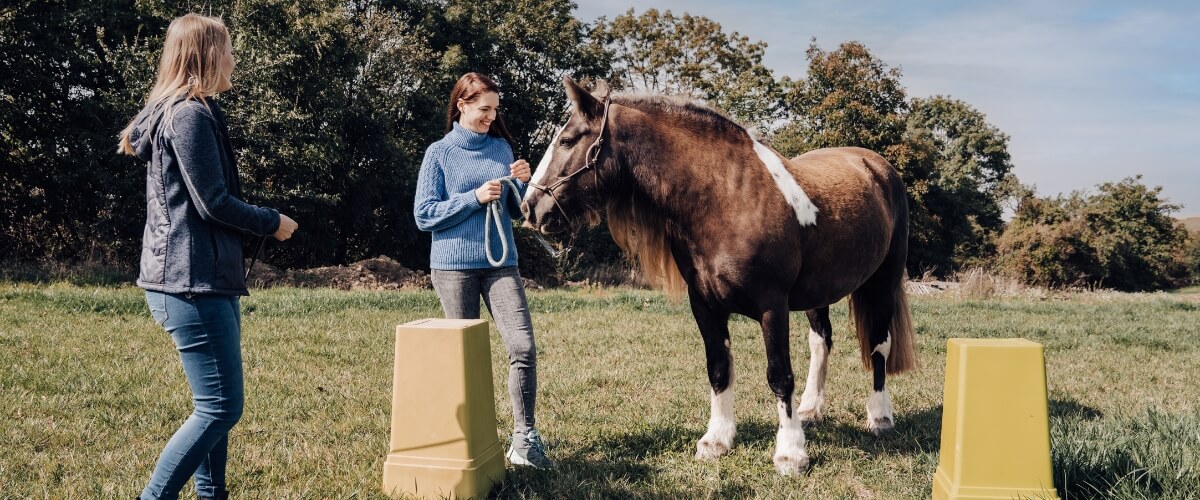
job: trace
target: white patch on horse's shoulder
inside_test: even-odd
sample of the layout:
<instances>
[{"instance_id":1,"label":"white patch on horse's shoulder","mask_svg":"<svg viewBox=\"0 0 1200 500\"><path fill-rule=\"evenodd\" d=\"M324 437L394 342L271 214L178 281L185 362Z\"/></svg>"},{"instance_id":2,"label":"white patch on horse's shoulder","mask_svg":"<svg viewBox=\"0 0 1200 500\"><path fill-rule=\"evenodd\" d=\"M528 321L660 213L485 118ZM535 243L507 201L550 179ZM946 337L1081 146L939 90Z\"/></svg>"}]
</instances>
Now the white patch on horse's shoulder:
<instances>
[{"instance_id":1,"label":"white patch on horse's shoulder","mask_svg":"<svg viewBox=\"0 0 1200 500\"><path fill-rule=\"evenodd\" d=\"M541 185L552 159L553 152L560 136L565 127L565 123L562 127L560 127L550 142L546 152L541 159L531 178L530 183ZM526 201L535 190L533 189L527 189L524 197Z\"/></svg>"},{"instance_id":2,"label":"white patch on horse's shoulder","mask_svg":"<svg viewBox=\"0 0 1200 500\"><path fill-rule=\"evenodd\" d=\"M771 174L788 204L793 208L797 219L801 226L816 224L818 210L799 185L794 177L786 168L776 153L758 141L754 139L753 135L747 132L752 141L755 152Z\"/></svg>"}]
</instances>

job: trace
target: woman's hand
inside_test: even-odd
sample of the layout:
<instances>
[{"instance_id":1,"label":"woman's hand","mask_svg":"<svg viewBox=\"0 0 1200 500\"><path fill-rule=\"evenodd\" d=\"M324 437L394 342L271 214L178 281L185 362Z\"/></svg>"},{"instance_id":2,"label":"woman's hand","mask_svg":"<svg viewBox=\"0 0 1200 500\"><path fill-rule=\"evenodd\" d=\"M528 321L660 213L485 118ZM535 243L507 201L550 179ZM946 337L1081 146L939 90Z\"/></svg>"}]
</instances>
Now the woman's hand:
<instances>
[{"instance_id":1,"label":"woman's hand","mask_svg":"<svg viewBox=\"0 0 1200 500\"><path fill-rule=\"evenodd\" d=\"M292 219L286 215L280 214L280 222L279 227L273 236L279 241L283 241L289 239L292 235L294 231L298 228L298 224Z\"/></svg>"},{"instance_id":2,"label":"woman's hand","mask_svg":"<svg viewBox=\"0 0 1200 500\"><path fill-rule=\"evenodd\" d=\"M525 183L529 182L531 178L531 172L529 163L525 159L520 159L510 165L510 171L512 176Z\"/></svg>"},{"instance_id":3,"label":"woman's hand","mask_svg":"<svg viewBox=\"0 0 1200 500\"><path fill-rule=\"evenodd\" d=\"M502 190L501 185L499 180L492 180L485 183L478 188L474 192L478 202L482 205L486 205L488 203L497 199L501 196Z\"/></svg>"}]
</instances>

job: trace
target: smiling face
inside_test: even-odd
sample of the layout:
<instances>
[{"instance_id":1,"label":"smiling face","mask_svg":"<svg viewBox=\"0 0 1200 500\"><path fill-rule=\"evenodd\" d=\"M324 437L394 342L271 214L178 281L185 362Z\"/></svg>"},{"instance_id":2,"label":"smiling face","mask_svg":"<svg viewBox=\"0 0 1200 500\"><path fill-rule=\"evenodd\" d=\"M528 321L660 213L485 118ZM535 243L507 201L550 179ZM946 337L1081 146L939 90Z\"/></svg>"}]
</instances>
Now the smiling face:
<instances>
[{"instance_id":1,"label":"smiling face","mask_svg":"<svg viewBox=\"0 0 1200 500\"><path fill-rule=\"evenodd\" d=\"M458 121L464 128L479 133L487 133L490 129L491 125L496 119L499 108L499 95L495 92L488 91L479 94L473 101L469 102L463 99L458 100L457 105L460 115Z\"/></svg>"}]
</instances>

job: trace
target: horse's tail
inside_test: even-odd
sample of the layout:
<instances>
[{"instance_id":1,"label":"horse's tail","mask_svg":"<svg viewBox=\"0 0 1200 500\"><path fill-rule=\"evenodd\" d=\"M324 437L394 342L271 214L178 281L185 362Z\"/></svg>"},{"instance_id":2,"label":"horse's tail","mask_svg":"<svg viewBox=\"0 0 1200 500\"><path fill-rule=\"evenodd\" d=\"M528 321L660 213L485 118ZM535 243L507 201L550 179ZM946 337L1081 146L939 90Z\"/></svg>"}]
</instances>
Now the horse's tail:
<instances>
[{"instance_id":1,"label":"horse's tail","mask_svg":"<svg viewBox=\"0 0 1200 500\"><path fill-rule=\"evenodd\" d=\"M903 279L890 293L878 294L861 289L851 294L849 304L860 346L860 352L864 369L872 369L871 358L874 351L871 342L871 333L880 320L887 321L879 310L891 310L888 332L891 341L890 352L886 359L886 370L888 374L900 373L917 367L917 358L914 345L914 337ZM889 301L891 304L883 304L879 301Z\"/></svg>"},{"instance_id":2,"label":"horse's tail","mask_svg":"<svg viewBox=\"0 0 1200 500\"><path fill-rule=\"evenodd\" d=\"M892 195L895 216L891 245L883 263L866 282L851 294L849 304L859 342L863 366L868 370L872 369L872 332L878 332L877 326L887 325L887 334L891 344L885 367L888 374L899 373L916 368L918 363L905 285L908 236L908 219L907 202L903 183L892 169Z\"/></svg>"}]
</instances>

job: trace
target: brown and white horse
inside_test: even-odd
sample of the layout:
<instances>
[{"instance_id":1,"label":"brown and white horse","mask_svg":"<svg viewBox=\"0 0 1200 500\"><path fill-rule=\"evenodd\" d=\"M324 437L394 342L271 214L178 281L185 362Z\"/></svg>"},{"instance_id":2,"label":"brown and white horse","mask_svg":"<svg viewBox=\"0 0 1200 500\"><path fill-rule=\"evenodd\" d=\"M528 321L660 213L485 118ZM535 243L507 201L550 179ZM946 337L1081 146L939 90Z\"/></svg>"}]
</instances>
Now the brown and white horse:
<instances>
[{"instance_id":1,"label":"brown and white horse","mask_svg":"<svg viewBox=\"0 0 1200 500\"><path fill-rule=\"evenodd\" d=\"M526 225L549 234L575 229L582 220L597 224L604 209L613 238L638 261L649 279L678 296L685 288L704 343L711 390L711 416L706 434L698 441L696 458L717 458L732 449L735 430L733 407L733 370L727 321L734 312L760 321L766 350L768 383L776 397L779 421L774 462L781 475L803 471L809 464L802 425L822 419L824 386L832 337L828 306L849 295L864 367L874 371L873 389L866 403L868 429L877 434L894 427L892 405L885 387L885 375L916 367L913 336L903 282L908 238L908 212L904 185L897 171L880 155L862 148L819 149L789 160L755 139L745 128L701 103L659 96L611 96L602 82L594 96L568 78L563 82L575 109L538 165L523 203ZM811 362L805 389L798 406L793 405L794 382L789 350L789 310L808 313Z\"/></svg>"}]
</instances>

